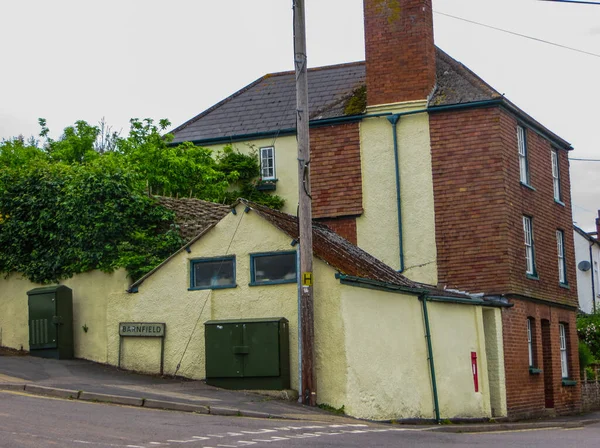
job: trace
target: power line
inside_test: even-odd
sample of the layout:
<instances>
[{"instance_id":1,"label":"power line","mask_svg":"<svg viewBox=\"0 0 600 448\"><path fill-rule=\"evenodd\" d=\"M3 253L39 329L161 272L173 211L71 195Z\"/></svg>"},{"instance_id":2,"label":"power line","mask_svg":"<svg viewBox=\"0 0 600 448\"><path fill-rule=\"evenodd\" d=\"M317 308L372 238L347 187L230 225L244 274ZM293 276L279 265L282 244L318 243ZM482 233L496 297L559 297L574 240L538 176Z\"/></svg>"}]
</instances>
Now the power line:
<instances>
[{"instance_id":1,"label":"power line","mask_svg":"<svg viewBox=\"0 0 600 448\"><path fill-rule=\"evenodd\" d=\"M474 24L506 33L517 36L547 44L573 51L581 53L600 58L600 54L590 52L571 47L537 38L530 36L507 30L489 25L467 19L444 13L436 11L434 13L452 18Z\"/></svg>"},{"instance_id":2,"label":"power line","mask_svg":"<svg viewBox=\"0 0 600 448\"><path fill-rule=\"evenodd\" d=\"M600 2L589 1L575 0L538 0L541 1L545 1L563 3L582 4L589 5L593 5L600 6Z\"/></svg>"}]
</instances>

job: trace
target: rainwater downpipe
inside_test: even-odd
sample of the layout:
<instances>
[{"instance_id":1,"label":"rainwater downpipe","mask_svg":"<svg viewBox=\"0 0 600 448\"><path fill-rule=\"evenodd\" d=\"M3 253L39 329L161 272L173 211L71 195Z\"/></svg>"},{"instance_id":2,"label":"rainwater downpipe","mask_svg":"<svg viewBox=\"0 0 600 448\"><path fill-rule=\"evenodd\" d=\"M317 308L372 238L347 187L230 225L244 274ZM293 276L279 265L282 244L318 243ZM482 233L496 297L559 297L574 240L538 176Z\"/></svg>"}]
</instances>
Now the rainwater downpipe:
<instances>
[{"instance_id":1,"label":"rainwater downpipe","mask_svg":"<svg viewBox=\"0 0 600 448\"><path fill-rule=\"evenodd\" d=\"M589 247L589 252L591 268L591 279L592 291L593 307L593 311L595 315L597 308L596 300L595 281L594 269L593 248L592 250L594 243L595 242L591 241Z\"/></svg>"},{"instance_id":2,"label":"rainwater downpipe","mask_svg":"<svg viewBox=\"0 0 600 448\"><path fill-rule=\"evenodd\" d=\"M428 358L430 371L435 417L435 422L439 424L441 421L440 416L438 394L436 376L433 353L432 347L430 325L427 306L427 295L423 295L418 298L422 303L422 308L425 327L425 337L427 342Z\"/></svg>"},{"instance_id":3,"label":"rainwater downpipe","mask_svg":"<svg viewBox=\"0 0 600 448\"><path fill-rule=\"evenodd\" d=\"M400 114L395 114L385 118L392 124L393 143L395 166L396 189L397 201L397 208L398 230L399 234L398 238L399 242L399 255L400 267L398 272L402 273L404 269L403 234L402 221L401 196L400 181L400 171L398 149L397 128L397 124L400 118Z\"/></svg>"}]
</instances>

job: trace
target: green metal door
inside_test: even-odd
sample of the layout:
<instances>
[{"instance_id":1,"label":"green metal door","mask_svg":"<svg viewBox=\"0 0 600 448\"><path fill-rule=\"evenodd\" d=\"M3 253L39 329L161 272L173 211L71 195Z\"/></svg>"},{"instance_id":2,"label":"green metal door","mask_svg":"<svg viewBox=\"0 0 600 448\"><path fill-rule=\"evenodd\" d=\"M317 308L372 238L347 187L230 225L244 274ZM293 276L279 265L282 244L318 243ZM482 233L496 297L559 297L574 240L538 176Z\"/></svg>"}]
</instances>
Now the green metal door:
<instances>
[{"instance_id":1,"label":"green metal door","mask_svg":"<svg viewBox=\"0 0 600 448\"><path fill-rule=\"evenodd\" d=\"M41 294L29 296L29 316L30 346L30 350L52 348L57 348L57 326L54 321L54 317L56 314L56 305L55 294Z\"/></svg>"},{"instance_id":2,"label":"green metal door","mask_svg":"<svg viewBox=\"0 0 600 448\"><path fill-rule=\"evenodd\" d=\"M245 348L243 341L243 331L242 324L217 324L205 326L205 340L210 342L206 344L206 375L208 378L212 377L231 378L244 376L243 360L244 356Z\"/></svg>"},{"instance_id":3,"label":"green metal door","mask_svg":"<svg viewBox=\"0 0 600 448\"><path fill-rule=\"evenodd\" d=\"M276 377L280 375L279 344L279 321L274 322L256 323L243 323L244 345L249 347L248 353L244 358L244 375L248 377Z\"/></svg>"}]
</instances>

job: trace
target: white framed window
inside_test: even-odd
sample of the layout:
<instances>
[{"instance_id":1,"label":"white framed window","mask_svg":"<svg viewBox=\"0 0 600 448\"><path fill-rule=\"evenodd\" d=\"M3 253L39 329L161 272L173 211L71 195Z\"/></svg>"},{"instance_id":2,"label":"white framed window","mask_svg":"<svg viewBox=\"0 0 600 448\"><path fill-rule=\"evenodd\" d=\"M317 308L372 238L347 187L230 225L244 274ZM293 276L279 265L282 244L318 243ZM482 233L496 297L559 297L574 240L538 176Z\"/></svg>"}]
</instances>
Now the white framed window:
<instances>
[{"instance_id":1,"label":"white framed window","mask_svg":"<svg viewBox=\"0 0 600 448\"><path fill-rule=\"evenodd\" d=\"M532 319L528 317L527 322L527 335L528 349L529 363L529 367L534 367L533 345L532 330L533 325L532 323Z\"/></svg>"},{"instance_id":2,"label":"white framed window","mask_svg":"<svg viewBox=\"0 0 600 448\"><path fill-rule=\"evenodd\" d=\"M560 345L561 365L561 370L562 378L569 378L568 363L567 340L566 335L566 328L565 324L560 323L559 326Z\"/></svg>"},{"instance_id":3,"label":"white framed window","mask_svg":"<svg viewBox=\"0 0 600 448\"><path fill-rule=\"evenodd\" d=\"M260 148L260 164L261 180L275 180L275 154L274 147L266 147Z\"/></svg>"},{"instance_id":4,"label":"white framed window","mask_svg":"<svg viewBox=\"0 0 600 448\"><path fill-rule=\"evenodd\" d=\"M558 263L559 281L562 285L567 283L566 278L566 267L564 251L564 233L561 229L556 231L557 249Z\"/></svg>"},{"instance_id":5,"label":"white framed window","mask_svg":"<svg viewBox=\"0 0 600 448\"><path fill-rule=\"evenodd\" d=\"M553 185L554 199L559 202L561 201L560 175L558 151L554 149L551 151L552 169Z\"/></svg>"},{"instance_id":6,"label":"white framed window","mask_svg":"<svg viewBox=\"0 0 600 448\"><path fill-rule=\"evenodd\" d=\"M518 153L519 153L520 180L523 183L529 185L530 183L529 168L528 163L527 150L526 133L525 128L521 126L517 126Z\"/></svg>"},{"instance_id":7,"label":"white framed window","mask_svg":"<svg viewBox=\"0 0 600 448\"><path fill-rule=\"evenodd\" d=\"M526 259L526 273L529 275L536 275L535 269L534 250L534 244L532 222L532 218L527 216L523 216L524 241L525 245Z\"/></svg>"}]
</instances>

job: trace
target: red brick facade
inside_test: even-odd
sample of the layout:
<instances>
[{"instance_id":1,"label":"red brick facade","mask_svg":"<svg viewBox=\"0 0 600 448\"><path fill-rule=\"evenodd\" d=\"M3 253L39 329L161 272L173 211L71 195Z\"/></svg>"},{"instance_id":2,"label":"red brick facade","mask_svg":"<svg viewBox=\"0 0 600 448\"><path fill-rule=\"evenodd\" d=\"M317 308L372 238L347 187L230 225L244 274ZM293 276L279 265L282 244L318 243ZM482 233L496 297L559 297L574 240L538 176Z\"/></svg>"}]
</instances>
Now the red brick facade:
<instances>
[{"instance_id":1,"label":"red brick facade","mask_svg":"<svg viewBox=\"0 0 600 448\"><path fill-rule=\"evenodd\" d=\"M359 127L358 123L351 123L313 128L310 132L311 160L311 187L313 212L313 218L332 218L344 216L354 216L362 214L362 187Z\"/></svg>"},{"instance_id":2,"label":"red brick facade","mask_svg":"<svg viewBox=\"0 0 600 448\"><path fill-rule=\"evenodd\" d=\"M567 332L567 352L569 377L579 379L578 344L575 312L543 304L522 300L510 300L514 307L503 310L503 327L507 397L507 403L510 416L520 418L540 415L553 408L557 415L581 411L581 387L579 382L573 386L564 386L562 381L559 330L559 323L565 324ZM527 318L532 319L532 328L533 366L542 370L541 373L530 373L528 349Z\"/></svg>"},{"instance_id":3,"label":"red brick facade","mask_svg":"<svg viewBox=\"0 0 600 448\"><path fill-rule=\"evenodd\" d=\"M578 378L579 373L575 313L577 301L575 262L571 215L569 169L566 149L558 150L563 205L554 201L551 154L554 145L504 109L498 106L481 109L467 109L433 113L430 117L439 283L447 287L508 297L514 307L503 311L505 362L509 416L535 415L543 412L546 406L560 414L580 409L579 386L563 386L561 378L558 323L568 323L570 376ZM532 218L537 279L527 277L523 223L524 214ZM517 131L517 125L525 126L530 178L529 187L520 183ZM535 319L534 333L538 344L536 359L544 373L537 375L528 373L527 317ZM559 283L556 230L564 230L567 287ZM544 357L542 346L542 326L545 334Z\"/></svg>"},{"instance_id":4,"label":"red brick facade","mask_svg":"<svg viewBox=\"0 0 600 448\"><path fill-rule=\"evenodd\" d=\"M356 217L340 217L342 218L322 219L318 221L322 223L329 227L337 233L352 243L357 245L357 236Z\"/></svg>"},{"instance_id":5,"label":"red brick facade","mask_svg":"<svg viewBox=\"0 0 600 448\"><path fill-rule=\"evenodd\" d=\"M436 66L433 36L432 0L364 0L366 68L367 90L367 102L370 106L374 105L426 99L434 87Z\"/></svg>"}]
</instances>

